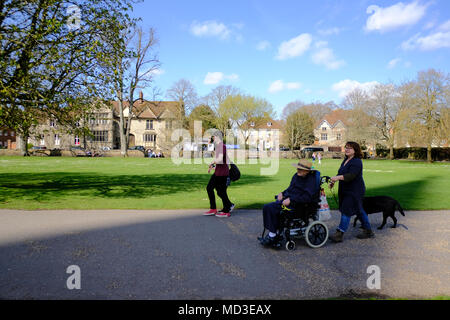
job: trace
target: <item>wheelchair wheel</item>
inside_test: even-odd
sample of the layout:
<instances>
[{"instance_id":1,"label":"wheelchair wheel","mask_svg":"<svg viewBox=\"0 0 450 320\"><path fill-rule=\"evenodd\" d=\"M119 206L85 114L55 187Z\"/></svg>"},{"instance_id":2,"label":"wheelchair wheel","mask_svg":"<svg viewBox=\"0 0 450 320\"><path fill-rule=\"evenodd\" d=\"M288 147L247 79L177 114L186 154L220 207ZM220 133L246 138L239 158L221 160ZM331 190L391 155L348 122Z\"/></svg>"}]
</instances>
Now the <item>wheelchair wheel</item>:
<instances>
[{"instance_id":1,"label":"wheelchair wheel","mask_svg":"<svg viewBox=\"0 0 450 320\"><path fill-rule=\"evenodd\" d=\"M296 245L294 241L292 240L288 241L287 241L285 245L286 249L286 250L291 251L295 250Z\"/></svg>"},{"instance_id":2,"label":"wheelchair wheel","mask_svg":"<svg viewBox=\"0 0 450 320\"><path fill-rule=\"evenodd\" d=\"M327 226L322 222L320 221L313 221L307 228L305 232L305 239L308 245L313 248L318 248L322 246L327 242L329 234Z\"/></svg>"}]
</instances>

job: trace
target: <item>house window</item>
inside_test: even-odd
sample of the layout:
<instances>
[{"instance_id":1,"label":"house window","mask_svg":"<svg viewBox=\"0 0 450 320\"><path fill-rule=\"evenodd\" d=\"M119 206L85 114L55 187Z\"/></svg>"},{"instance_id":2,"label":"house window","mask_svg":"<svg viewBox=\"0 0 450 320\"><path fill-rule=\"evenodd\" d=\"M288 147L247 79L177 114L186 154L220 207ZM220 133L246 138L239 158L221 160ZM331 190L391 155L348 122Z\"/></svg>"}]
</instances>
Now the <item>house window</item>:
<instances>
[{"instance_id":1,"label":"house window","mask_svg":"<svg viewBox=\"0 0 450 320\"><path fill-rule=\"evenodd\" d=\"M144 142L152 142L156 141L156 135L152 134L144 134L143 137Z\"/></svg>"},{"instance_id":2,"label":"house window","mask_svg":"<svg viewBox=\"0 0 450 320\"><path fill-rule=\"evenodd\" d=\"M55 127L55 121L54 120L50 120L50 127Z\"/></svg>"},{"instance_id":3,"label":"house window","mask_svg":"<svg viewBox=\"0 0 450 320\"><path fill-rule=\"evenodd\" d=\"M56 134L54 135L55 141L55 146L59 146L60 144L60 138L58 134Z\"/></svg>"},{"instance_id":4,"label":"house window","mask_svg":"<svg viewBox=\"0 0 450 320\"><path fill-rule=\"evenodd\" d=\"M322 131L326 131L328 129L326 127L322 127Z\"/></svg>"},{"instance_id":5,"label":"house window","mask_svg":"<svg viewBox=\"0 0 450 320\"><path fill-rule=\"evenodd\" d=\"M267 126L271 127L269 126L272 126L272 122L268 122L267 125Z\"/></svg>"},{"instance_id":6,"label":"house window","mask_svg":"<svg viewBox=\"0 0 450 320\"><path fill-rule=\"evenodd\" d=\"M152 130L154 129L153 124L153 120L146 120L146 130Z\"/></svg>"},{"instance_id":7,"label":"house window","mask_svg":"<svg viewBox=\"0 0 450 320\"><path fill-rule=\"evenodd\" d=\"M40 141L40 145L43 146L45 145L44 135L41 135Z\"/></svg>"},{"instance_id":8,"label":"house window","mask_svg":"<svg viewBox=\"0 0 450 320\"><path fill-rule=\"evenodd\" d=\"M326 133L322 133L321 136L321 140L326 141L327 139L327 134Z\"/></svg>"},{"instance_id":9,"label":"house window","mask_svg":"<svg viewBox=\"0 0 450 320\"><path fill-rule=\"evenodd\" d=\"M93 141L91 137L91 141L98 142L107 142L108 140L108 131L93 131Z\"/></svg>"},{"instance_id":10,"label":"house window","mask_svg":"<svg viewBox=\"0 0 450 320\"><path fill-rule=\"evenodd\" d=\"M166 120L165 125L166 129L172 129L172 120Z\"/></svg>"},{"instance_id":11,"label":"house window","mask_svg":"<svg viewBox=\"0 0 450 320\"><path fill-rule=\"evenodd\" d=\"M11 133L12 138L13 136L14 138L15 133L13 130Z\"/></svg>"},{"instance_id":12,"label":"house window","mask_svg":"<svg viewBox=\"0 0 450 320\"><path fill-rule=\"evenodd\" d=\"M79 146L80 145L80 141L79 136L75 136L74 141L75 146Z\"/></svg>"},{"instance_id":13,"label":"house window","mask_svg":"<svg viewBox=\"0 0 450 320\"><path fill-rule=\"evenodd\" d=\"M341 140L342 138L341 137L341 133L337 133L336 138L336 140Z\"/></svg>"}]
</instances>

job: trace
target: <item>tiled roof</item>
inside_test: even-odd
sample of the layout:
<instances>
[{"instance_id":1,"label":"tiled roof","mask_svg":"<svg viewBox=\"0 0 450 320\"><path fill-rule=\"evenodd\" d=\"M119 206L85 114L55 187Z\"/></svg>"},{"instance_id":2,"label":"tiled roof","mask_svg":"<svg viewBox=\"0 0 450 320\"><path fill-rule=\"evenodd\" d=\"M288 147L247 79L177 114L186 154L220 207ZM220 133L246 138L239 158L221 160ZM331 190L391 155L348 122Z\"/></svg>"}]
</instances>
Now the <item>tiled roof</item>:
<instances>
[{"instance_id":1,"label":"tiled roof","mask_svg":"<svg viewBox=\"0 0 450 320\"><path fill-rule=\"evenodd\" d=\"M138 118L159 118L163 114L165 110L169 109L170 111L175 112L178 108L178 102L174 101L147 101L145 100L141 103L139 99L134 105L134 112ZM118 115L119 113L119 101L113 101L112 106L115 114ZM129 105L128 102L124 101L123 104L124 109L127 109Z\"/></svg>"},{"instance_id":2,"label":"tiled roof","mask_svg":"<svg viewBox=\"0 0 450 320\"><path fill-rule=\"evenodd\" d=\"M317 127L321 124L323 120L326 120L333 128L340 120L346 126L348 126L349 112L351 111L347 110L341 109L336 109L324 116L320 121L316 123L316 127Z\"/></svg>"}]
</instances>

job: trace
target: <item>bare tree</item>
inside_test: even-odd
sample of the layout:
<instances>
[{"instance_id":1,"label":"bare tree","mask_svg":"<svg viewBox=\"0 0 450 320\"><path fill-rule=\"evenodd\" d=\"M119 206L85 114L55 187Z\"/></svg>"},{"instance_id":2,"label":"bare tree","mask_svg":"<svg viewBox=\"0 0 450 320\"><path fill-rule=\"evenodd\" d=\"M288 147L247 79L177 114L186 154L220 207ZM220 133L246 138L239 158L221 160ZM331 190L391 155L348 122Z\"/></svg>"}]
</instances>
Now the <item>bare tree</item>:
<instances>
[{"instance_id":1,"label":"bare tree","mask_svg":"<svg viewBox=\"0 0 450 320\"><path fill-rule=\"evenodd\" d=\"M199 100L198 95L194 86L189 80L181 79L173 84L171 88L167 92L167 97L175 101L179 101L179 117L184 128L188 127L187 117L190 113L197 105Z\"/></svg>"},{"instance_id":2,"label":"bare tree","mask_svg":"<svg viewBox=\"0 0 450 320\"><path fill-rule=\"evenodd\" d=\"M363 90L357 88L348 94L345 98L343 102L343 106L347 109L351 109L350 115L350 119L348 119L349 126L347 134L347 140L353 140L359 142L363 146L365 145L366 141L370 141L374 139L374 130L372 125L373 121L368 113L369 103L369 95Z\"/></svg>"},{"instance_id":3,"label":"bare tree","mask_svg":"<svg viewBox=\"0 0 450 320\"><path fill-rule=\"evenodd\" d=\"M417 112L416 120L422 128L422 132L424 136L425 143L427 150L427 161L432 163L431 150L432 146L436 141L436 136L440 136L442 126L441 121L442 112L448 107L448 101L450 85L450 75L433 69L428 69L430 70L418 72L414 93L414 102Z\"/></svg>"}]
</instances>

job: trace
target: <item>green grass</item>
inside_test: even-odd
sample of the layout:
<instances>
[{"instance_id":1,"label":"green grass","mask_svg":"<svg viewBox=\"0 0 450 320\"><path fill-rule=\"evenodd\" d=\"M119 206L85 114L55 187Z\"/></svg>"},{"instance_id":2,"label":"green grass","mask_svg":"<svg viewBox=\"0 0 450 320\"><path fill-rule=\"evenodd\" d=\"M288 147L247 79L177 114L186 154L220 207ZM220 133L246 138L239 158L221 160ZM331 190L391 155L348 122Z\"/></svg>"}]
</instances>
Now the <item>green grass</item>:
<instances>
[{"instance_id":1,"label":"green grass","mask_svg":"<svg viewBox=\"0 0 450 320\"><path fill-rule=\"evenodd\" d=\"M54 157L0 157L0 208L27 209L172 209L207 208L209 204L205 188L209 179L206 164L174 165L170 159L127 158L76 158ZM406 210L450 209L450 166L445 163L432 163L380 160L364 160L364 176L367 190L365 195L390 195L397 199ZM270 165L252 164L239 165L242 175L240 180L232 184L228 191L231 200L237 204L238 208L251 208L260 209L263 204L273 200L273 196L286 188L295 170L291 165L296 160L288 159L280 159L279 172L273 176L261 176L260 169ZM320 166L316 164L316 169L320 170L322 175L336 175L341 160L325 159ZM333 195L326 187L329 204L332 208L336 208ZM219 207L222 202L217 198Z\"/></svg>"}]
</instances>

